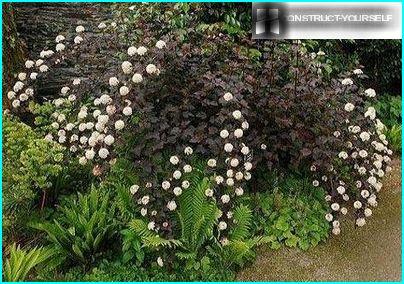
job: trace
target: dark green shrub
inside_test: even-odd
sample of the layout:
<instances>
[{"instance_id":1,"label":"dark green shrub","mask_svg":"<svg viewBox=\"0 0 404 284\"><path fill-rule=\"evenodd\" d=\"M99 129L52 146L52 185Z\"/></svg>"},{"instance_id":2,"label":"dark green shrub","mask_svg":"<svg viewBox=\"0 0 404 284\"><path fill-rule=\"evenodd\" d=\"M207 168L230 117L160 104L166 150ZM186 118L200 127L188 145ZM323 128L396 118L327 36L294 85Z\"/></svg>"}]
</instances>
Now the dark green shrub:
<instances>
[{"instance_id":1,"label":"dark green shrub","mask_svg":"<svg viewBox=\"0 0 404 284\"><path fill-rule=\"evenodd\" d=\"M292 176L287 176L283 178L275 178L274 174L271 175L265 174L263 179L259 179L258 187L263 187L263 192L251 196L251 207L256 208L254 212L254 231L270 238L269 244L271 248L276 249L283 245L290 247L298 247L304 250L314 246L327 239L330 226L324 217L327 211L327 204L324 198L325 194L323 189L312 186L310 181L306 177Z\"/></svg>"},{"instance_id":2,"label":"dark green shrub","mask_svg":"<svg viewBox=\"0 0 404 284\"><path fill-rule=\"evenodd\" d=\"M85 194L78 193L77 197L73 197L66 199L65 204L58 209L60 216L51 223L42 223L34 225L34 227L47 233L50 242L67 257L72 261L82 263L86 265L93 263L106 249L116 232L116 224L114 219L115 209L112 205L109 194L97 189L92 188L90 192Z\"/></svg>"},{"instance_id":3,"label":"dark green shrub","mask_svg":"<svg viewBox=\"0 0 404 284\"><path fill-rule=\"evenodd\" d=\"M111 282L136 282L185 281L233 281L236 275L231 270L225 269L217 269L218 267L212 264L205 268L194 272L184 271L180 265L176 269L169 272L165 269L157 266L145 267L139 267L130 263L126 264L119 262L102 261L99 265L95 267L89 272L85 272L82 268L78 267L70 270L64 275L57 275L56 279L59 281L80 281L99 282L104 281ZM41 275L40 280L55 280L55 278L51 278L47 275Z\"/></svg>"},{"instance_id":4,"label":"dark green shrub","mask_svg":"<svg viewBox=\"0 0 404 284\"><path fill-rule=\"evenodd\" d=\"M50 263L52 258L58 253L56 250L48 248L37 247L27 250L22 249L14 243L10 246L9 251L9 256L10 257L6 258L3 270L4 280L7 282L19 282L27 280L27 277L31 274L33 269L38 269L38 267L46 265Z\"/></svg>"},{"instance_id":5,"label":"dark green shrub","mask_svg":"<svg viewBox=\"0 0 404 284\"><path fill-rule=\"evenodd\" d=\"M64 156L63 148L58 144L46 141L35 133L30 127L14 118L3 116L3 226L6 242L8 238L18 238L24 236L27 231L25 228L25 224L36 215L39 208L43 208L46 193L54 193L55 185L62 170L62 163Z\"/></svg>"}]
</instances>

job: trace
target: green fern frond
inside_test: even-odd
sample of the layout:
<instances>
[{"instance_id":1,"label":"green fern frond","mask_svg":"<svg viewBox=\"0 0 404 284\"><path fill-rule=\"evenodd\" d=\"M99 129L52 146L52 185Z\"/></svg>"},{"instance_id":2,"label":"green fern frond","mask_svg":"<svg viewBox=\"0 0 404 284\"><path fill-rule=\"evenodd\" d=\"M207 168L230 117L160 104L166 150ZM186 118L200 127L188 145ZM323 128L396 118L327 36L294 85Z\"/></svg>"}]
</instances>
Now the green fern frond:
<instances>
[{"instance_id":1,"label":"green fern frond","mask_svg":"<svg viewBox=\"0 0 404 284\"><path fill-rule=\"evenodd\" d=\"M147 225L144 221L139 219L135 219L130 222L129 227L137 236L141 238L144 247L154 248L161 247L165 247L172 248L177 247L182 245L181 241L173 239L165 239L159 236L154 232L148 229Z\"/></svg>"},{"instance_id":2,"label":"green fern frond","mask_svg":"<svg viewBox=\"0 0 404 284\"><path fill-rule=\"evenodd\" d=\"M182 245L180 241L179 240L171 239L165 239L157 235L153 236L151 236L142 238L143 244L144 247L148 247L152 248L163 247L173 248L178 247Z\"/></svg>"},{"instance_id":3,"label":"green fern frond","mask_svg":"<svg viewBox=\"0 0 404 284\"><path fill-rule=\"evenodd\" d=\"M188 260L193 259L194 259L198 256L194 253L186 252L180 252L176 253L176 256L180 259Z\"/></svg>"},{"instance_id":4,"label":"green fern frond","mask_svg":"<svg viewBox=\"0 0 404 284\"><path fill-rule=\"evenodd\" d=\"M244 205L239 205L234 211L234 226L230 234L230 239L233 240L241 240L246 239L249 235L251 224L252 216L252 212L248 207Z\"/></svg>"},{"instance_id":5,"label":"green fern frond","mask_svg":"<svg viewBox=\"0 0 404 284\"><path fill-rule=\"evenodd\" d=\"M209 178L204 178L202 170L201 173L194 169L193 175L189 178L191 185L179 198L179 204L178 217L181 228L181 240L187 250L191 252L196 252L200 246L202 246L205 241L213 235L213 227L217 220L217 208L214 202L206 199L205 192L210 185Z\"/></svg>"},{"instance_id":6,"label":"green fern frond","mask_svg":"<svg viewBox=\"0 0 404 284\"><path fill-rule=\"evenodd\" d=\"M151 237L155 235L152 231L148 229L147 225L143 220L137 219L133 219L129 224L129 228L135 232L138 236L142 238Z\"/></svg>"}]
</instances>

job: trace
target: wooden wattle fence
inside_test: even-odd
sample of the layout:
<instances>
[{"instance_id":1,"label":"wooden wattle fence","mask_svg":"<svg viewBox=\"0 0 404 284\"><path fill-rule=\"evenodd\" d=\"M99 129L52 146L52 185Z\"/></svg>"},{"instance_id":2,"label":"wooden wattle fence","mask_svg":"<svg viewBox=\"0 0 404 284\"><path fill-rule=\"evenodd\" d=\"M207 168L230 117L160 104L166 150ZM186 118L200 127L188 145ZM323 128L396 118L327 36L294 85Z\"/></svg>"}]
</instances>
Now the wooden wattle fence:
<instances>
[{"instance_id":1,"label":"wooden wattle fence","mask_svg":"<svg viewBox=\"0 0 404 284\"><path fill-rule=\"evenodd\" d=\"M73 31L76 26L82 24L86 26L97 26L102 21L111 17L111 13L110 4L106 3L15 3L3 5L3 94L10 90L15 77L21 69L26 59L38 59L41 51L45 48L55 49L55 37L60 33L64 33L69 30ZM56 91L68 80L77 76L72 65L52 70L47 81L38 87L38 95L45 96L50 95ZM4 99L3 100L3 106L7 106Z\"/></svg>"}]
</instances>

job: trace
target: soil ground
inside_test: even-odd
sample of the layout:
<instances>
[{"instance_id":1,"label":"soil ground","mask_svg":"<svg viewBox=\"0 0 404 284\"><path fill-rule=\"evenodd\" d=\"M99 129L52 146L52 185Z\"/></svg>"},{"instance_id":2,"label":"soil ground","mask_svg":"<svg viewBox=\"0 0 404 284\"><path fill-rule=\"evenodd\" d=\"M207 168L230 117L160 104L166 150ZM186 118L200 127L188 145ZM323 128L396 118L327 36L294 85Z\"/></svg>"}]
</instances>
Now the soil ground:
<instances>
[{"instance_id":1,"label":"soil ground","mask_svg":"<svg viewBox=\"0 0 404 284\"><path fill-rule=\"evenodd\" d=\"M342 224L342 233L338 236L331 236L326 242L306 251L284 247L276 251L263 247L259 251L257 259L254 263L240 272L237 277L237 281L401 281L401 275L401 182L401 160L395 159L393 163L393 171L386 175L383 188L379 195L379 206L373 210L373 216L367 219L367 224L361 228L355 228L352 220L345 220Z\"/></svg>"}]
</instances>

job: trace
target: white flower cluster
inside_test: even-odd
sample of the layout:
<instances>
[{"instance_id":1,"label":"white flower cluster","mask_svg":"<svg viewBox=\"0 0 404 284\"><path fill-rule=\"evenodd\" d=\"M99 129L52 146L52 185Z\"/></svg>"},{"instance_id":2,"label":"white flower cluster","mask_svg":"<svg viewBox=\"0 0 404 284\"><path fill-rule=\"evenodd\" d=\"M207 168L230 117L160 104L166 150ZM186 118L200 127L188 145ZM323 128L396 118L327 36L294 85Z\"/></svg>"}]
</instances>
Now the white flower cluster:
<instances>
[{"instance_id":1,"label":"white flower cluster","mask_svg":"<svg viewBox=\"0 0 404 284\"><path fill-rule=\"evenodd\" d=\"M193 167L187 163L194 151L191 147L187 146L184 150L184 157L182 158L178 155L174 155L170 157L168 163L173 172L163 181L154 183L148 182L142 187L136 184L131 186L129 189L130 193L136 197L138 203L141 207L140 212L142 216L149 218L148 229L156 232L157 233L164 233L172 223L165 217L162 221L161 217L165 211L175 211L178 207L176 199L180 195L191 186L190 182L187 178L189 173L193 172ZM159 202L154 202L156 199L155 194L157 193L159 199L168 200L164 207L158 206Z\"/></svg>"},{"instance_id":2,"label":"white flower cluster","mask_svg":"<svg viewBox=\"0 0 404 284\"><path fill-rule=\"evenodd\" d=\"M239 109L234 109L237 105L233 94L226 92L223 96L224 107L229 109L229 115L227 127L223 129L218 133L221 139L223 147L222 157L218 159L211 158L207 161L207 165L213 172L213 178L216 185L214 188L210 188L206 190L205 195L209 198L214 198L218 200L219 209L223 212L220 217L217 229L222 233L221 243L225 245L228 241L226 237L229 226L232 222L232 208L233 204L232 200L244 194L244 187L246 182L251 179L251 171L253 166L248 157L251 156L250 149L245 143L244 139L245 133L248 129L249 125Z\"/></svg>"},{"instance_id":3,"label":"white flower cluster","mask_svg":"<svg viewBox=\"0 0 404 284\"><path fill-rule=\"evenodd\" d=\"M26 60L24 65L26 70L18 74L18 80L7 94L7 98L11 101L11 106L17 110L23 106L28 107L28 101L34 97L34 88L33 86L38 77L38 74L46 73L50 71L50 67L61 63L61 61L66 59L67 55L62 52L66 51L67 45L65 36L60 34L55 39L56 44L55 47L55 51L51 50L42 50L39 55L40 58L36 60ZM79 43L84 40L82 36L85 30L84 26L77 26L76 31L79 35L74 39L74 43ZM62 95L64 95L68 92L62 89ZM69 100L74 101L74 97L69 97ZM57 102L61 104L62 100ZM55 59L53 58L57 55Z\"/></svg>"},{"instance_id":4,"label":"white flower cluster","mask_svg":"<svg viewBox=\"0 0 404 284\"><path fill-rule=\"evenodd\" d=\"M390 166L392 151L387 147L388 143L384 134L383 135L384 125L376 117L376 110L372 107L368 107L365 111L363 106L359 105L357 107L352 103L347 102L344 107L347 114L348 118L344 123L350 126L334 131L333 136L340 139L341 143L344 147L336 155L344 167L350 169L350 175L353 180L348 182L343 180L335 174L337 170L332 166L328 168L326 173L317 170L316 165L312 165L310 170L321 177L313 181L313 186L319 186L320 184L329 189L329 195L326 196L326 201L330 202L330 212L325 215L326 220L332 223L332 232L336 235L340 234L341 230L339 221L337 220L338 214L346 215L348 211L346 204L348 201L353 199L353 209L355 212L357 226L363 226L366 222L366 218L372 216L372 209L369 207L377 207L377 193L381 190L382 186L381 178L386 174L384 173L392 170ZM364 91L366 96L371 98L375 96L375 92L372 88ZM349 125L351 121L358 121L359 125ZM355 70L354 74L363 74L359 71ZM345 81L345 85L350 85L350 81ZM343 138L340 133L344 133Z\"/></svg>"},{"instance_id":5,"label":"white flower cluster","mask_svg":"<svg viewBox=\"0 0 404 284\"><path fill-rule=\"evenodd\" d=\"M123 75L119 73L109 78L107 84L111 87L110 92L97 95L91 95L92 105L79 105L83 102L77 99L84 96L78 89L81 83L81 79L74 79L72 84L63 87L60 91L60 97L53 100L56 110L52 116L53 120L51 126L52 130L46 135L45 139L50 140L54 140L67 146L71 152L78 156L78 162L82 165L86 165L89 161L93 161L95 165L92 172L96 175L102 174L102 169L99 164L112 164L115 162L114 155L114 145L120 136L134 112L131 99L131 90L135 88L132 84L144 81L140 70L134 74L132 78L124 76L134 73L134 66L127 60L122 62L120 68ZM152 75L158 75L161 71L153 64L148 64L145 68L147 74ZM83 26L76 27L77 36L82 38L85 30ZM147 51L146 47L142 46L136 49L137 54L144 55ZM160 40L156 44L156 48L159 49L166 47L166 43ZM59 44L64 40L64 36L58 36L55 41ZM15 89L21 90L25 85L21 82L16 85ZM31 68L36 64L27 61L26 65ZM71 107L78 105L78 112L72 111ZM33 94L33 90L29 88L26 91L27 94ZM175 209L173 203L170 203L168 208ZM134 49L129 47L128 51L129 55ZM98 28L105 29L104 25L100 24ZM26 75L21 74L20 77L25 80ZM12 98L16 96L10 92L9 97ZM47 53L41 54L46 57ZM120 96L115 95L118 91ZM188 154L191 151L187 149Z\"/></svg>"}]
</instances>

